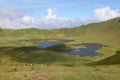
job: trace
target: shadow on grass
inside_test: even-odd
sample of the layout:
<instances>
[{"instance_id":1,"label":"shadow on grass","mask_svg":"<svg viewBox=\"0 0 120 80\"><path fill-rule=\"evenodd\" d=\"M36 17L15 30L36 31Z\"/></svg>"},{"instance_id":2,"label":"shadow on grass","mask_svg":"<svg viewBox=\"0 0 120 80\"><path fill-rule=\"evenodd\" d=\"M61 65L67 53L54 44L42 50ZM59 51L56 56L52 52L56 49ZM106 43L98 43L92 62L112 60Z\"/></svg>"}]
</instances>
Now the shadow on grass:
<instances>
[{"instance_id":1,"label":"shadow on grass","mask_svg":"<svg viewBox=\"0 0 120 80\"><path fill-rule=\"evenodd\" d=\"M18 62L24 63L37 64L45 64L60 63L65 63L65 61L71 61L76 59L74 57L74 59L70 57L72 56L61 54L59 54L51 50L41 49L34 47L28 47L14 48L2 48L1 46L0 50L4 50L2 51L6 54L9 54L10 55L10 59L15 61Z\"/></svg>"},{"instance_id":2,"label":"shadow on grass","mask_svg":"<svg viewBox=\"0 0 120 80\"><path fill-rule=\"evenodd\" d=\"M91 64L88 65L109 65L120 64L120 51L117 51L115 55L109 57L99 61L95 62Z\"/></svg>"}]
</instances>

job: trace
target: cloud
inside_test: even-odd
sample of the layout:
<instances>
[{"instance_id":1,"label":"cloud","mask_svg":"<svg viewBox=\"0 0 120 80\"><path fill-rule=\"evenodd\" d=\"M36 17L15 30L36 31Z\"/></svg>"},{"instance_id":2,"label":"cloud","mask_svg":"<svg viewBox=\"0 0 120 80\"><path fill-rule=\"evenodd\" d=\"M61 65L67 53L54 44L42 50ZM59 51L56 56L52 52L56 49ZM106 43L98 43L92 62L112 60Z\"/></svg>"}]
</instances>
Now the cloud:
<instances>
[{"instance_id":1,"label":"cloud","mask_svg":"<svg viewBox=\"0 0 120 80\"><path fill-rule=\"evenodd\" d=\"M34 24L34 22L35 22L33 18L28 16L23 16L21 20L21 22L25 23L26 24Z\"/></svg>"},{"instance_id":2,"label":"cloud","mask_svg":"<svg viewBox=\"0 0 120 80\"><path fill-rule=\"evenodd\" d=\"M47 15L40 20L39 22L42 22L38 24L45 27L44 28L50 29L53 28L64 28L68 27L79 26L83 24L88 23L88 20L84 18L70 18L64 17L60 18L62 17L57 17L57 10L54 8L48 8L47 11Z\"/></svg>"},{"instance_id":3,"label":"cloud","mask_svg":"<svg viewBox=\"0 0 120 80\"><path fill-rule=\"evenodd\" d=\"M42 18L43 19L36 20L32 17L28 16L22 12L22 11L9 8L0 8L0 27L3 28L10 28L14 29L29 28L33 27L38 28L47 29L60 28L64 28L68 27L79 26L83 24L85 24L89 22L87 19L83 18L73 18L61 17L57 17L57 10L54 8L48 8L47 11L47 15Z\"/></svg>"},{"instance_id":4,"label":"cloud","mask_svg":"<svg viewBox=\"0 0 120 80\"><path fill-rule=\"evenodd\" d=\"M55 8L51 9L53 8L48 8L47 11L47 16L45 16L45 18L50 19L55 19L57 17L56 10Z\"/></svg>"},{"instance_id":5,"label":"cloud","mask_svg":"<svg viewBox=\"0 0 120 80\"><path fill-rule=\"evenodd\" d=\"M34 20L32 17L26 16L25 15L23 11L9 8L0 8L0 27L3 28L8 28L15 29L26 28L35 27Z\"/></svg>"},{"instance_id":6,"label":"cloud","mask_svg":"<svg viewBox=\"0 0 120 80\"><path fill-rule=\"evenodd\" d=\"M47 19L45 18L40 21L42 23L38 24L45 27L44 28L50 29L55 28L67 28L77 26L79 26L88 22L85 18L84 20L82 19L81 19L77 18L79 19L69 18L56 18L52 19L54 18L49 19L51 18Z\"/></svg>"},{"instance_id":7,"label":"cloud","mask_svg":"<svg viewBox=\"0 0 120 80\"><path fill-rule=\"evenodd\" d=\"M98 19L102 21L111 19L117 17L119 17L120 15L119 11L118 10L114 10L112 9L108 6L100 8L94 10L94 16Z\"/></svg>"}]
</instances>

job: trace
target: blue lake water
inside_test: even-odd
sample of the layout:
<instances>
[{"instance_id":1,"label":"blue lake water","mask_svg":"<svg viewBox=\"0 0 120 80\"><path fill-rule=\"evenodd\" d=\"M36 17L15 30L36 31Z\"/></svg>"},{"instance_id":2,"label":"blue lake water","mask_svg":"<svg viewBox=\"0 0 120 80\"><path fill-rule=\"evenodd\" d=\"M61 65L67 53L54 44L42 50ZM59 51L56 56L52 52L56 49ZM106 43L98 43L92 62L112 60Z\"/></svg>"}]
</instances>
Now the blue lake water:
<instances>
[{"instance_id":1,"label":"blue lake water","mask_svg":"<svg viewBox=\"0 0 120 80\"><path fill-rule=\"evenodd\" d=\"M74 46L78 46L83 45L87 47L83 49L66 50L59 50L55 51L61 54L64 54L62 53L67 54L74 55L87 56L99 56L103 55L95 51L97 50L104 46L105 45L94 43L85 43L83 44L71 44ZM65 43L68 41L57 41L53 42L45 42L39 43L36 47L44 49L48 47L53 46L60 43Z\"/></svg>"},{"instance_id":2,"label":"blue lake water","mask_svg":"<svg viewBox=\"0 0 120 80\"><path fill-rule=\"evenodd\" d=\"M74 55L87 56L101 56L103 55L95 51L101 48L102 46L103 48L103 45L94 43L86 43L84 44L77 44L74 46L78 46L83 45L87 47L83 49L81 49L67 50L60 50L56 52L63 53Z\"/></svg>"}]
</instances>

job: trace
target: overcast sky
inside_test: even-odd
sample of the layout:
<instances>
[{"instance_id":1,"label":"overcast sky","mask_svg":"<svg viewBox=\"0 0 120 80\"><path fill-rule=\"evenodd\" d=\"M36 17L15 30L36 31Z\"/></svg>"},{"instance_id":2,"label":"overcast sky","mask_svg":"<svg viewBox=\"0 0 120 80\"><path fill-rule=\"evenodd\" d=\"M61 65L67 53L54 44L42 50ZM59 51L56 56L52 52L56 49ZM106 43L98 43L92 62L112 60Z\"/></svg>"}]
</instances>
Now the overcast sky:
<instances>
[{"instance_id":1,"label":"overcast sky","mask_svg":"<svg viewBox=\"0 0 120 80\"><path fill-rule=\"evenodd\" d=\"M63 28L77 26L90 23L92 22L109 20L110 19L120 16L120 0L0 0L0 27L3 28L21 29L22 28L30 28L32 27L44 29Z\"/></svg>"}]
</instances>

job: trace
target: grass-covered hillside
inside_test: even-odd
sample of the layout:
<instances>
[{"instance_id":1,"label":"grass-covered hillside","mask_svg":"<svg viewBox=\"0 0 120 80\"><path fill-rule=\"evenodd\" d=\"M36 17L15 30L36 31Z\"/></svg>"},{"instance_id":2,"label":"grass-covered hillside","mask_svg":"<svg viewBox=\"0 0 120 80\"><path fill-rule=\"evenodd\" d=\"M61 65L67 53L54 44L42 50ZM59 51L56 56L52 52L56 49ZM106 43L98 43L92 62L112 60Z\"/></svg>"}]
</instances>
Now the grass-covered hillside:
<instances>
[{"instance_id":1,"label":"grass-covered hillside","mask_svg":"<svg viewBox=\"0 0 120 80\"><path fill-rule=\"evenodd\" d=\"M0 29L0 36L1 40L6 40L10 41L8 40L23 39L54 39L52 38L57 39L78 39L82 41L83 42L88 42L101 43L118 48L120 49L120 45L117 44L120 44L120 19L119 17L108 21L96 23L94 23L86 25L78 26L80 27L68 28L56 29L50 30L46 30L33 28L25 29L14 30L10 29Z\"/></svg>"},{"instance_id":2,"label":"grass-covered hillside","mask_svg":"<svg viewBox=\"0 0 120 80\"><path fill-rule=\"evenodd\" d=\"M16 30L10 29L0 29L0 80L120 80L119 76L120 72L120 18L115 18L113 19L108 21L96 23L89 24L71 28L67 28L48 30L32 28L26 29L20 29ZM54 51L57 50L69 50L81 48L83 49L87 47L83 45L79 46L74 46L74 47L70 44L80 44L83 43L96 43L105 45L107 46L102 47L98 50L95 51L104 54L100 56L88 57L90 56L84 57L82 57L78 55L72 55L64 54ZM45 49L41 49L37 47L35 47L38 43L46 41L49 42L60 41L58 40L69 41L66 43L62 43L55 45L52 46Z\"/></svg>"},{"instance_id":3,"label":"grass-covered hillside","mask_svg":"<svg viewBox=\"0 0 120 80\"><path fill-rule=\"evenodd\" d=\"M91 42L99 42L97 43L101 42L100 43L108 44L110 46L117 47L115 48L120 48L120 44L119 46L120 42L120 36L119 38L120 34L120 18L117 18L107 21L99 23L96 23L88 25L88 28L85 34L85 40L87 40Z\"/></svg>"}]
</instances>

